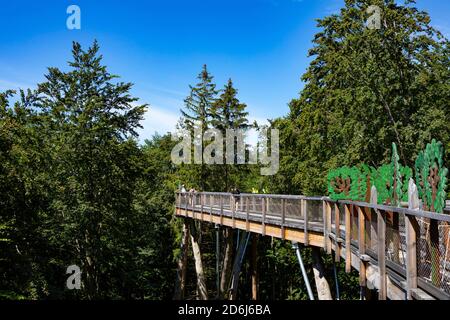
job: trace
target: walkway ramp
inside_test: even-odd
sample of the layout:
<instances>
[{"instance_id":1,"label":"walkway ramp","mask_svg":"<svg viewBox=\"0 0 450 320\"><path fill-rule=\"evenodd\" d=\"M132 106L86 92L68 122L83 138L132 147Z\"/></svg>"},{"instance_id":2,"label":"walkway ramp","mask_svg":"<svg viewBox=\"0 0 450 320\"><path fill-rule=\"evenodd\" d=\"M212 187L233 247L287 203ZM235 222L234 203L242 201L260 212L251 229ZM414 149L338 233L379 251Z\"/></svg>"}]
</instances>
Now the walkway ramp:
<instances>
[{"instance_id":1,"label":"walkway ramp","mask_svg":"<svg viewBox=\"0 0 450 320\"><path fill-rule=\"evenodd\" d=\"M336 261L345 260L347 273L353 268L360 272L360 286L378 290L380 299L450 299L450 215L403 208L349 201L334 201L326 197L312 197L292 195L242 194L238 196L228 193L197 192L199 193L177 193L175 214L180 217L189 218L295 242L322 248L330 255L334 250ZM439 235L434 237L429 225L437 225Z\"/></svg>"}]
</instances>

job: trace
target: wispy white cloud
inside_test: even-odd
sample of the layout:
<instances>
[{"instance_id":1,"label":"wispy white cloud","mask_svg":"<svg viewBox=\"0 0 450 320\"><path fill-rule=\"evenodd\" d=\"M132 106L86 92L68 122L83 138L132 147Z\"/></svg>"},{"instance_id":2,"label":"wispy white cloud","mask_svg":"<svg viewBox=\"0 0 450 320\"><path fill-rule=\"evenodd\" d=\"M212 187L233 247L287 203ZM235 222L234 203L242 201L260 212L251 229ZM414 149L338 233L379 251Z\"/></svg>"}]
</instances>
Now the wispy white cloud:
<instances>
[{"instance_id":1,"label":"wispy white cloud","mask_svg":"<svg viewBox=\"0 0 450 320\"><path fill-rule=\"evenodd\" d=\"M173 96L171 97L176 98L180 99L186 97L187 93L169 88L158 86L151 84L147 84L142 87L147 90L148 90L153 93L157 93L161 94L165 96Z\"/></svg>"},{"instance_id":2,"label":"wispy white cloud","mask_svg":"<svg viewBox=\"0 0 450 320\"><path fill-rule=\"evenodd\" d=\"M139 130L139 140L144 141L145 139L149 139L156 133L163 134L175 131L176 125L180 117L180 113L163 108L155 106L150 106L145 114L144 119L141 123L143 128Z\"/></svg>"}]
</instances>

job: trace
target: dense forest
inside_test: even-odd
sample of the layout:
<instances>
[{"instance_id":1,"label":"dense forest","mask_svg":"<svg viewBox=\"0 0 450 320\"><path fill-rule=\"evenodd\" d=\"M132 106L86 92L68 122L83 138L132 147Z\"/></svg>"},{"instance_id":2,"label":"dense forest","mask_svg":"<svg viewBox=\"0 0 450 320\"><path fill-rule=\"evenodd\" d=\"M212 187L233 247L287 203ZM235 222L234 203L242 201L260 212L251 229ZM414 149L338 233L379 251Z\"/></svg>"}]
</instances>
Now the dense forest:
<instances>
[{"instance_id":1,"label":"dense forest","mask_svg":"<svg viewBox=\"0 0 450 320\"><path fill-rule=\"evenodd\" d=\"M168 134L158 135L140 144L137 133L146 110L152 115L151 105L137 105L138 97L132 97L132 84L120 81L102 62L101 50L96 42L86 49L74 42L68 69L49 68L44 81L33 90L7 91L0 94L0 299L166 299L199 297L193 256L189 256L185 293L176 292L177 267L184 228L189 227L197 231L197 238L201 245L207 298L225 298L231 259L224 259L234 253L239 231L224 228L220 230L222 261L219 293L216 289L214 225L185 225L173 215L176 190L183 184L197 190L228 192L234 186L245 192L261 192L287 194L323 195L327 193L326 181L329 170L344 165L352 166L364 163L376 166L389 162L392 142L397 144L401 164L412 166L418 153L433 139L442 141L446 150L445 163L450 164L450 76L449 41L431 25L429 15L415 8L413 0L400 5L390 0L369 1L382 7L382 26L380 30L366 28L368 0L347 0L340 12L316 21L318 30L309 53L311 63L302 77L304 85L298 96L289 102L290 112L284 117L270 120L270 127L280 129L280 169L275 176L261 176L257 165L174 165L170 154L177 142ZM258 124L250 123L246 104L239 100L237 85L231 78L226 84L216 84L213 75L205 64L181 107L179 127L191 131L194 121L200 121L204 127L222 130L256 128ZM307 299L307 293L290 243L262 236L257 247L261 299ZM337 264L342 299L352 299L360 295L356 274L346 274L342 265ZM81 290L68 290L66 268L77 264L83 272ZM241 274L238 298L250 298L250 264L245 258ZM333 290L333 265L331 256L323 255L326 275ZM306 268L312 280L312 251L306 250Z\"/></svg>"}]
</instances>

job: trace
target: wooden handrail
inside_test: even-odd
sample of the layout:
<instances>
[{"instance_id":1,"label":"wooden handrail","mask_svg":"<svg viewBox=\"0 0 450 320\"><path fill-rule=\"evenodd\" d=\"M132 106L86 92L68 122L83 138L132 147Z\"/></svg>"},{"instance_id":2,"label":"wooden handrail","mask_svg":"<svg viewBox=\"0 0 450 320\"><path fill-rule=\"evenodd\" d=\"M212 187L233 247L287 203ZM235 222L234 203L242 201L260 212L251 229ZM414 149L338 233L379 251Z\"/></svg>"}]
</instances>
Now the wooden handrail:
<instances>
[{"instance_id":1,"label":"wooden handrail","mask_svg":"<svg viewBox=\"0 0 450 320\"><path fill-rule=\"evenodd\" d=\"M240 196L248 197L261 198L276 199L297 200L320 201L325 201L329 203L344 204L353 205L357 207L373 209L406 215L427 218L440 221L450 222L450 215L421 210L413 210L406 208L377 204L372 204L364 202L347 200L333 200L327 197L314 197L291 195L279 195L263 194L241 193ZM201 194L208 195L225 196L229 197L234 195L232 193L208 192L195 192L194 195ZM184 194L189 195L189 192L181 193L183 192L176 192L176 194Z\"/></svg>"}]
</instances>

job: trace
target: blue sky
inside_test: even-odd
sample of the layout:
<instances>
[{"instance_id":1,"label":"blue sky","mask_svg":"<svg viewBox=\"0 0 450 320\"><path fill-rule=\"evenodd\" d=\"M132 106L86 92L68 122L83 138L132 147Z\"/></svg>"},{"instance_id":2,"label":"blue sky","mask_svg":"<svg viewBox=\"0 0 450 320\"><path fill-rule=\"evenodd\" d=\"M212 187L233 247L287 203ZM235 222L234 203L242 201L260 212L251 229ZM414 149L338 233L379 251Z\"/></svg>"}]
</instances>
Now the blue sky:
<instances>
[{"instance_id":1,"label":"blue sky","mask_svg":"<svg viewBox=\"0 0 450 320\"><path fill-rule=\"evenodd\" d=\"M206 62L220 89L230 76L239 90L239 98L248 105L251 118L259 121L284 115L288 112L287 103L298 94L302 87L300 77L308 65L307 53L314 35L317 31L314 19L336 12L345 0L194 0L120 1L116 0L102 1L83 0L25 1L18 0L2 3L0 14L0 90L30 87L43 80L48 66L64 67L69 59L72 40L87 46L95 39L99 41L104 62L112 73L120 75L123 80L135 83L133 94L151 106L143 123L144 128L141 132L141 139L150 137L155 131L164 132L170 130L175 126L183 100L189 91L188 84L196 84L196 76ZM432 23L448 37L450 33L449 13L450 0L418 0L418 7L427 10L432 18ZM75 4L81 8L81 30L68 30L66 26L67 6Z\"/></svg>"}]
</instances>

